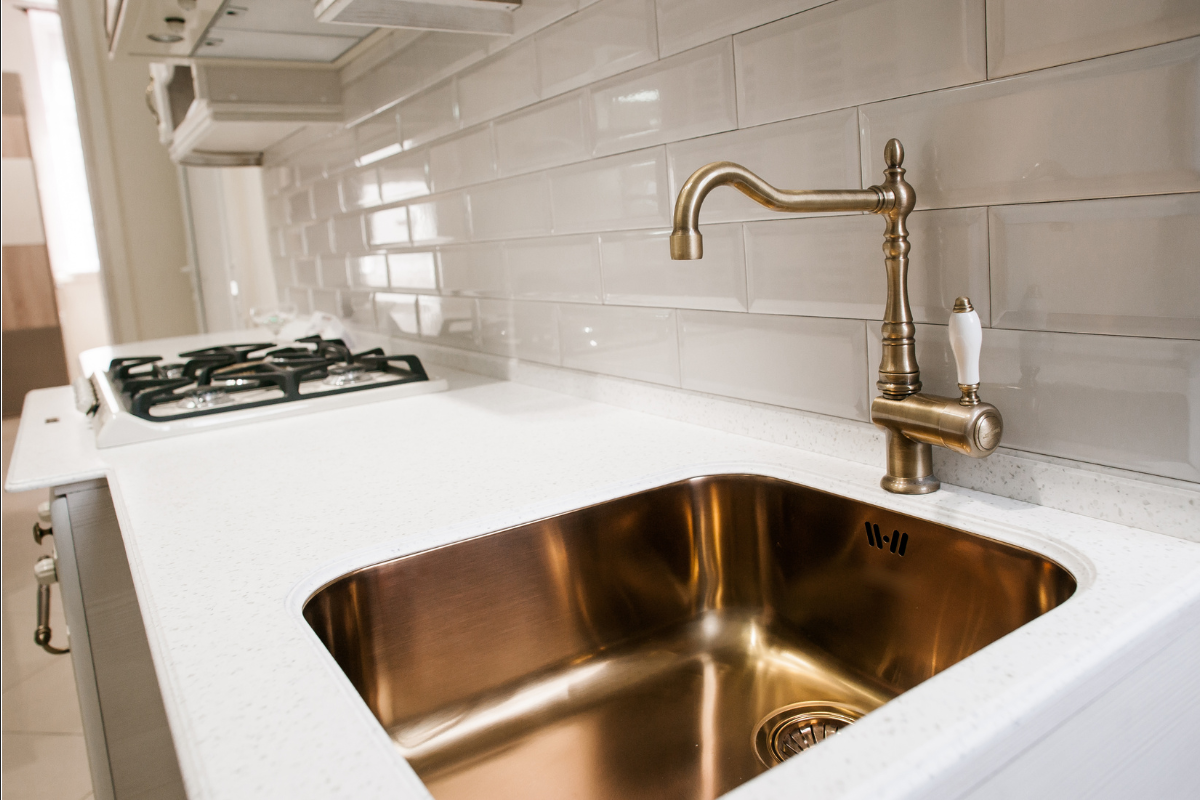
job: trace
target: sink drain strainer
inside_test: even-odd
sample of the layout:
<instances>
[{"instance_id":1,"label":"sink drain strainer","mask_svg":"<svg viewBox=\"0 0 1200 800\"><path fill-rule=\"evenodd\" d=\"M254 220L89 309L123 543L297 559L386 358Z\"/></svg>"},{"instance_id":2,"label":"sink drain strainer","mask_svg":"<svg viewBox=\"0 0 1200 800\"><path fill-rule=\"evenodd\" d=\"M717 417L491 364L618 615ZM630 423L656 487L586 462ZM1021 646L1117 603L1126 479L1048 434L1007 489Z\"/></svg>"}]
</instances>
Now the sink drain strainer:
<instances>
[{"instance_id":1,"label":"sink drain strainer","mask_svg":"<svg viewBox=\"0 0 1200 800\"><path fill-rule=\"evenodd\" d=\"M754 747L758 757L767 767L772 767L830 737L863 716L863 712L855 708L823 702L807 702L794 704L777 709L761 721L754 732Z\"/></svg>"}]
</instances>

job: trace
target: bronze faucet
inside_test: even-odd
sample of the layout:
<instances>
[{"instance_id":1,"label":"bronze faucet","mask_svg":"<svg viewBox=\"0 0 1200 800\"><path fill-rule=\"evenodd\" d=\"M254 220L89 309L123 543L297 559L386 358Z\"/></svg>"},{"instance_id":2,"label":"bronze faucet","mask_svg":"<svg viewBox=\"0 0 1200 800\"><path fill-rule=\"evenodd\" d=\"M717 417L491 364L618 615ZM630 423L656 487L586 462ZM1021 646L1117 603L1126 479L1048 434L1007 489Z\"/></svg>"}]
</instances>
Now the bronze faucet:
<instances>
[{"instance_id":1,"label":"bronze faucet","mask_svg":"<svg viewBox=\"0 0 1200 800\"><path fill-rule=\"evenodd\" d=\"M915 351L915 330L908 299L907 280L909 244L906 220L915 205L915 190L904 180L903 147L897 139L890 139L883 150L886 166L883 183L865 189L788 191L775 188L745 168L732 162L713 162L695 171L682 186L676 203L670 245L671 259L700 259L703 253L698 214L705 197L715 187L730 184L763 206L782 212L869 212L885 216L884 251L888 288L882 331L882 355L877 386L883 394L872 401L871 420L887 431L887 473L881 481L882 488L894 493L923 494L935 491L941 486L931 469L933 443L979 459L991 454L1001 441L1002 419L997 408L978 399L978 359L981 340L980 322L968 298L958 297L951 317L950 332L959 374L960 399L923 394Z\"/></svg>"}]
</instances>

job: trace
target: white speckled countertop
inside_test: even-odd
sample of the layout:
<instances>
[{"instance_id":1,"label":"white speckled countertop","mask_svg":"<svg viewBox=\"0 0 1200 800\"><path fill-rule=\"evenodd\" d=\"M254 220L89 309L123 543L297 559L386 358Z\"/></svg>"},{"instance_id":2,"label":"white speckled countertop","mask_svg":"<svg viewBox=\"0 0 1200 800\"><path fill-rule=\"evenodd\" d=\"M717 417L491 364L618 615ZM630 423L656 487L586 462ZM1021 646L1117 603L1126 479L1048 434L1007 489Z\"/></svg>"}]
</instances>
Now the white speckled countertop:
<instances>
[{"instance_id":1,"label":"white speckled countertop","mask_svg":"<svg viewBox=\"0 0 1200 800\"><path fill-rule=\"evenodd\" d=\"M1087 700L1079 688L1101 683L1105 670L1135 647L1143 647L1200 600L1200 544L950 486L925 498L888 495L878 487L879 471L863 465L525 386L442 369L451 382L450 391L98 451L68 388L41 390L28 396L6 488L15 491L105 476L111 487L189 796L196 798L427 798L426 791L303 621L300 606L314 589L349 569L692 476L720 472L757 472L801 483L1024 546L1056 559L1076 576L1080 589L1067 603L887 704L822 747L768 772L730 794L739 799L784 797L845 798L939 796L938 786L967 785L1014 747Z\"/></svg>"}]
</instances>

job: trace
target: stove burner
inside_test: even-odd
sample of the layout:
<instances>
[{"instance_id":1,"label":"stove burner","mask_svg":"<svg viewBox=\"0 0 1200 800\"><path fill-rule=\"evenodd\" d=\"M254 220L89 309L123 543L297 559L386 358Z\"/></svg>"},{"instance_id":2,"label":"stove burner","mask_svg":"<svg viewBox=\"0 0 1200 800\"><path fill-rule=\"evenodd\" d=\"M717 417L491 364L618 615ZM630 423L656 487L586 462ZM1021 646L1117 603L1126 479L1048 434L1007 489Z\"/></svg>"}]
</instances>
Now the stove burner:
<instances>
[{"instance_id":1,"label":"stove burner","mask_svg":"<svg viewBox=\"0 0 1200 800\"><path fill-rule=\"evenodd\" d=\"M222 388L211 386L200 386L183 392L183 398L179 403L180 407L191 410L208 409L231 404L235 402L235 398Z\"/></svg>"},{"instance_id":2,"label":"stove burner","mask_svg":"<svg viewBox=\"0 0 1200 800\"><path fill-rule=\"evenodd\" d=\"M360 384L371 380L366 366L358 363L334 364L327 368L328 375L322 383L329 386L346 386Z\"/></svg>"},{"instance_id":3,"label":"stove burner","mask_svg":"<svg viewBox=\"0 0 1200 800\"><path fill-rule=\"evenodd\" d=\"M302 339L286 347L276 348L271 342L214 347L178 354L187 363L163 363L160 357L124 357L111 360L107 376L133 415L156 422L293 401L315 397L430 380L417 356L389 356L379 347L355 355L342 340L326 340L316 336Z\"/></svg>"}]
</instances>

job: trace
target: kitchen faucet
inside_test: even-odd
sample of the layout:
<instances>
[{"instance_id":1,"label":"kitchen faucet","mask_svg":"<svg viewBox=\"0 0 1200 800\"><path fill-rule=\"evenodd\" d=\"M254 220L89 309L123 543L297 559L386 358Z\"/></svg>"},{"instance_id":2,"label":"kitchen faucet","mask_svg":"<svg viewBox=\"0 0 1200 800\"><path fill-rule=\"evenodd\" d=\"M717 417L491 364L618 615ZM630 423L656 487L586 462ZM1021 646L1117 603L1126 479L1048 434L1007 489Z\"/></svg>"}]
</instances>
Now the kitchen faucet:
<instances>
[{"instance_id":1,"label":"kitchen faucet","mask_svg":"<svg viewBox=\"0 0 1200 800\"><path fill-rule=\"evenodd\" d=\"M747 169L733 162L714 162L697 169L682 186L675 205L670 250L672 260L702 259L703 251L699 222L700 207L708 193L718 186L731 185L765 207L782 212L868 212L885 216L884 259L888 289L882 329L882 355L877 386L883 395L873 399L870 418L887 432L887 471L880 484L887 491L904 494L926 494L941 487L932 470L932 445L936 444L978 459L994 452L1002 436L1002 416L994 406L979 399L978 362L982 338L980 321L968 297L957 297L950 320L950 338L958 371L959 399L923 394L915 350L915 331L907 291L908 254L910 250L906 220L915 205L915 190L904 180L903 145L894 137L884 146L885 177L882 183L865 189L788 191L775 188Z\"/></svg>"}]
</instances>

